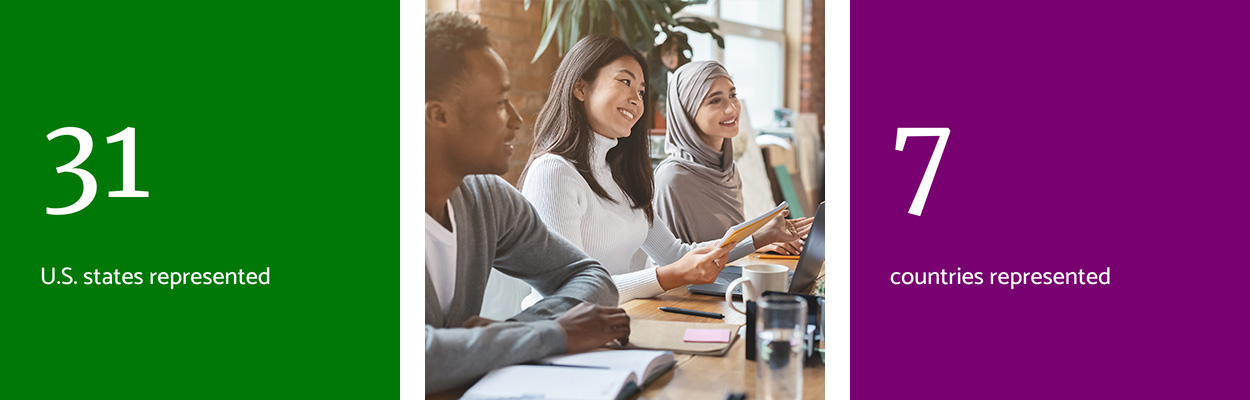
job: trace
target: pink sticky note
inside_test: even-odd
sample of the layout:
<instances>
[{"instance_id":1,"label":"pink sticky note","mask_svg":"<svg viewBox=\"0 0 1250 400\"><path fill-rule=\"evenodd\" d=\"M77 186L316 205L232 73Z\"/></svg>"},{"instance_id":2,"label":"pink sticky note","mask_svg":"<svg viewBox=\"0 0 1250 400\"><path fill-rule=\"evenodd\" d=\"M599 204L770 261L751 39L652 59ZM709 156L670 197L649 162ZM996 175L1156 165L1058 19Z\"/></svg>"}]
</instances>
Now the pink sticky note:
<instances>
[{"instance_id":1,"label":"pink sticky note","mask_svg":"<svg viewBox=\"0 0 1250 400\"><path fill-rule=\"evenodd\" d=\"M722 329L687 329L684 336L684 342L691 342L716 343L728 343L730 340L731 334L730 330Z\"/></svg>"}]
</instances>

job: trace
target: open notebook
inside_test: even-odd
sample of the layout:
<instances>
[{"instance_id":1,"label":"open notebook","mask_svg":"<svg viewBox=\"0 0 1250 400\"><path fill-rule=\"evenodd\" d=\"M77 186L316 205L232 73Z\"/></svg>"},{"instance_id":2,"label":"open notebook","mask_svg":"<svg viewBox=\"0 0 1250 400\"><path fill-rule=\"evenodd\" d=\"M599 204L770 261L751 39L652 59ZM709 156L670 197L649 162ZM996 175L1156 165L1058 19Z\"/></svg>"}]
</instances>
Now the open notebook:
<instances>
[{"instance_id":1,"label":"open notebook","mask_svg":"<svg viewBox=\"0 0 1250 400\"><path fill-rule=\"evenodd\" d=\"M555 356L540 360L531 365L519 365L500 368L489 373L465 393L463 399L526 399L541 398L550 400L561 399L610 400L631 398L645 386L675 365L675 359L672 352L641 350L604 350L579 354Z\"/></svg>"}]
</instances>

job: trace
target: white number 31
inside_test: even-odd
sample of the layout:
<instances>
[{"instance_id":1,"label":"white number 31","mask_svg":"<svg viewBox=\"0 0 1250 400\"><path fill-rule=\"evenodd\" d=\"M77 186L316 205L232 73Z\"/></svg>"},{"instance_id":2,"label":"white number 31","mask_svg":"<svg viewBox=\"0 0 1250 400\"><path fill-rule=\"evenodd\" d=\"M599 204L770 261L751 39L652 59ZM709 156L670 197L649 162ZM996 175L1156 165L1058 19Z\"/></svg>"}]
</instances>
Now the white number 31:
<instances>
[{"instance_id":1,"label":"white number 31","mask_svg":"<svg viewBox=\"0 0 1250 400\"><path fill-rule=\"evenodd\" d=\"M71 136L79 141L79 150L77 155L68 163L55 169L58 174L68 172L75 174L80 178L83 184L83 191L79 199L69 206L60 208L46 207L46 213L50 215L67 215L80 211L88 206L93 200L97 191L97 183L94 176L89 172L77 167L89 157L93 148L92 138L87 131L76 127L64 127L47 134L48 141L60 136ZM107 143L123 142L123 190L109 192L109 197L148 197L148 191L136 191L135 186L135 128L128 127L122 131L107 138Z\"/></svg>"},{"instance_id":2,"label":"white number 31","mask_svg":"<svg viewBox=\"0 0 1250 400\"><path fill-rule=\"evenodd\" d=\"M950 133L950 128L898 128L896 140L896 151L902 151L908 137L919 137L934 136L939 137L918 189L909 209L908 213L920 217L931 188L933 180Z\"/></svg>"}]
</instances>

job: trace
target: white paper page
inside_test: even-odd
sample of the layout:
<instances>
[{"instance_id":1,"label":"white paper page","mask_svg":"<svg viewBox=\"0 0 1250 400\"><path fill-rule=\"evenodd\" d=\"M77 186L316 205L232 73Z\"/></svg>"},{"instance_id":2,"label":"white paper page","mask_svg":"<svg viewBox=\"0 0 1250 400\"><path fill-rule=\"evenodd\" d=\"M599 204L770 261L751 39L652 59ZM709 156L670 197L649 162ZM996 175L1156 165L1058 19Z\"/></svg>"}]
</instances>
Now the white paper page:
<instances>
[{"instance_id":1,"label":"white paper page","mask_svg":"<svg viewBox=\"0 0 1250 400\"><path fill-rule=\"evenodd\" d=\"M664 357L668 352L668 358L672 358L671 353L666 351L650 350L605 350L576 354L555 356L542 359L540 363L556 365L599 367L628 370L634 373L640 379L647 379L647 368L654 359Z\"/></svg>"},{"instance_id":2,"label":"white paper page","mask_svg":"<svg viewBox=\"0 0 1250 400\"><path fill-rule=\"evenodd\" d=\"M593 400L597 399L614 400L626 382L630 381L632 372L628 370L617 370L593 368L517 365L496 370L488 374L466 392L463 399L507 399L540 398L551 400Z\"/></svg>"}]
</instances>

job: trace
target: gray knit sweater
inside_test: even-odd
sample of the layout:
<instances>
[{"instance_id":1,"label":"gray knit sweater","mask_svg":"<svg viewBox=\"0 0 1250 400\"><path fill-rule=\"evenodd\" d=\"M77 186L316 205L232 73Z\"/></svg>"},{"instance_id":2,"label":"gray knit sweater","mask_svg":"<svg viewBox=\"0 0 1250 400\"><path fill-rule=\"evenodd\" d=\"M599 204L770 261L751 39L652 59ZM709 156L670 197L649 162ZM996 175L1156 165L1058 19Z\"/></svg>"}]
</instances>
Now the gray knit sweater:
<instances>
[{"instance_id":1,"label":"gray knit sweater","mask_svg":"<svg viewBox=\"0 0 1250 400\"><path fill-rule=\"evenodd\" d=\"M492 369L529 361L565 352L565 334L554 318L583 300L606 306L617 306L618 293L609 274L595 261L544 225L528 202L513 187L496 175L474 175L466 177L450 198L454 210L457 247L456 286L448 315L443 315L427 269L425 302L426 366L426 393L433 393L462 386L479 378ZM505 274L521 279L545 295L543 300L506 321L471 329L460 328L465 321L480 312L486 284L492 266Z\"/></svg>"}]
</instances>

